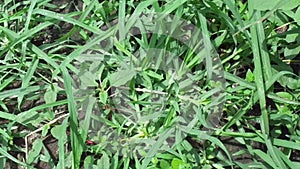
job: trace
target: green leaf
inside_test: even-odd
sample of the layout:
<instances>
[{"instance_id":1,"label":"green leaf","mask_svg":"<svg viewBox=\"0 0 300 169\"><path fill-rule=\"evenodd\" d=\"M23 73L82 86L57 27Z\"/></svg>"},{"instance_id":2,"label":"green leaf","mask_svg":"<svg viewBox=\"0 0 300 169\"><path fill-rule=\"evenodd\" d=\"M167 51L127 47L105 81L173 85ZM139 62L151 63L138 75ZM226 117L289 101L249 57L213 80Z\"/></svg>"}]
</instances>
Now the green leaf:
<instances>
[{"instance_id":1,"label":"green leaf","mask_svg":"<svg viewBox=\"0 0 300 169\"><path fill-rule=\"evenodd\" d=\"M282 4L284 4L278 8L280 9L287 10L291 10L299 6L300 5L300 1L298 0L286 0L285 1L284 0Z\"/></svg>"},{"instance_id":2,"label":"green leaf","mask_svg":"<svg viewBox=\"0 0 300 169\"><path fill-rule=\"evenodd\" d=\"M58 168L66 168L65 163L65 144L67 141L67 137L66 133L68 121L68 118L66 118L61 125L58 125L53 128L52 127L51 133L55 139L56 138L58 140L59 154L59 161L57 165ZM72 151L74 151L73 149Z\"/></svg>"},{"instance_id":3,"label":"green leaf","mask_svg":"<svg viewBox=\"0 0 300 169\"><path fill-rule=\"evenodd\" d=\"M68 15L57 13L48 10L42 9L35 9L34 11L33 9L33 14L39 14L50 18L54 18L54 19L63 21L67 23L72 23L70 24L76 25L92 32L98 34L102 33L102 31L101 30L91 26L87 25L83 22L81 22L73 18Z\"/></svg>"},{"instance_id":4,"label":"green leaf","mask_svg":"<svg viewBox=\"0 0 300 169\"><path fill-rule=\"evenodd\" d=\"M42 135L44 138L46 136L50 128L50 126L51 125L47 124L43 126Z\"/></svg>"},{"instance_id":5,"label":"green leaf","mask_svg":"<svg viewBox=\"0 0 300 169\"><path fill-rule=\"evenodd\" d=\"M108 96L108 95L107 91L101 91L99 95L100 102L104 104L106 104Z\"/></svg>"},{"instance_id":6,"label":"green leaf","mask_svg":"<svg viewBox=\"0 0 300 169\"><path fill-rule=\"evenodd\" d=\"M84 168L89 169L93 167L94 160L93 156L87 156L84 161Z\"/></svg>"},{"instance_id":7,"label":"green leaf","mask_svg":"<svg viewBox=\"0 0 300 169\"><path fill-rule=\"evenodd\" d=\"M173 169L179 169L180 166L184 164L185 163L181 160L177 158L174 158L171 163Z\"/></svg>"},{"instance_id":8,"label":"green leaf","mask_svg":"<svg viewBox=\"0 0 300 169\"><path fill-rule=\"evenodd\" d=\"M81 76L80 74L79 78L81 82L84 87L94 87L98 86L97 82L96 81L97 77L96 75L91 73L92 72L86 71L88 72L84 72Z\"/></svg>"},{"instance_id":9,"label":"green leaf","mask_svg":"<svg viewBox=\"0 0 300 169\"><path fill-rule=\"evenodd\" d=\"M279 97L291 100L293 99L293 97L290 93L284 92L278 92L276 93Z\"/></svg>"},{"instance_id":10,"label":"green leaf","mask_svg":"<svg viewBox=\"0 0 300 169\"><path fill-rule=\"evenodd\" d=\"M53 90L50 88L51 89L48 88L45 93L44 95L44 99L46 104L54 103L56 101L57 97L57 92Z\"/></svg>"},{"instance_id":11,"label":"green leaf","mask_svg":"<svg viewBox=\"0 0 300 169\"><path fill-rule=\"evenodd\" d=\"M31 163L35 161L38 156L39 156L43 146L43 143L41 139L36 139L33 143L33 145L31 150L28 155L27 163L31 164Z\"/></svg>"},{"instance_id":12,"label":"green leaf","mask_svg":"<svg viewBox=\"0 0 300 169\"><path fill-rule=\"evenodd\" d=\"M283 77L279 78L279 81L278 81L281 85L285 87L286 86L291 89L296 89L300 88L300 79L296 79L291 77L285 76L281 76Z\"/></svg>"},{"instance_id":13,"label":"green leaf","mask_svg":"<svg viewBox=\"0 0 300 169\"><path fill-rule=\"evenodd\" d=\"M110 167L110 161L108 155L105 153L104 152L100 160L98 160L97 164L98 168L105 169L109 169Z\"/></svg>"},{"instance_id":14,"label":"green leaf","mask_svg":"<svg viewBox=\"0 0 300 169\"><path fill-rule=\"evenodd\" d=\"M22 84L21 88L23 89L27 88L30 84L30 81L33 77L33 75L37 68L39 61L40 60L36 59L32 62L32 64L28 69L26 74L23 78L22 76ZM20 109L21 108L21 104L24 98L24 94L20 93L18 96L18 109Z\"/></svg>"},{"instance_id":15,"label":"green leaf","mask_svg":"<svg viewBox=\"0 0 300 169\"><path fill-rule=\"evenodd\" d=\"M62 66L61 71L63 76L65 87L66 94L68 99L68 108L70 115L70 131L71 143L72 153L73 161L72 159L73 166L71 167L75 168L79 168L81 155L82 155L84 142L82 139L81 135L79 133L78 126L78 112L76 108L76 104L75 99L73 93L72 84L72 80L71 76L68 71L66 67ZM63 154L60 154L60 158L63 158Z\"/></svg>"},{"instance_id":16,"label":"green leaf","mask_svg":"<svg viewBox=\"0 0 300 169\"><path fill-rule=\"evenodd\" d=\"M296 46L298 47L289 48L291 47L286 47L284 50L284 55L286 59L294 59L300 52L300 46Z\"/></svg>"},{"instance_id":17,"label":"green leaf","mask_svg":"<svg viewBox=\"0 0 300 169\"><path fill-rule=\"evenodd\" d=\"M256 155L257 155L267 163L275 169L275 168L279 169L278 168L274 162L271 156L260 150L253 150Z\"/></svg>"},{"instance_id":18,"label":"green leaf","mask_svg":"<svg viewBox=\"0 0 300 169\"><path fill-rule=\"evenodd\" d=\"M59 140L67 141L65 140L67 140L66 131L67 125L65 124L61 124L63 125L58 125L51 129L51 133L53 136L55 138Z\"/></svg>"},{"instance_id":19,"label":"green leaf","mask_svg":"<svg viewBox=\"0 0 300 169\"><path fill-rule=\"evenodd\" d=\"M300 25L300 6L299 6L296 11L293 19L297 22L298 26Z\"/></svg>"},{"instance_id":20,"label":"green leaf","mask_svg":"<svg viewBox=\"0 0 300 169\"><path fill-rule=\"evenodd\" d=\"M169 169L171 167L168 161L164 160L160 160L160 167L163 169Z\"/></svg>"},{"instance_id":21,"label":"green leaf","mask_svg":"<svg viewBox=\"0 0 300 169\"><path fill-rule=\"evenodd\" d=\"M145 71L147 72L145 73L151 77L155 78L159 80L162 80L163 79L162 75L159 74L153 71L149 70L150 71Z\"/></svg>"},{"instance_id":22,"label":"green leaf","mask_svg":"<svg viewBox=\"0 0 300 169\"><path fill-rule=\"evenodd\" d=\"M290 10L295 8L300 5L300 1L298 0L264 0L266 1L258 0L253 0L254 5L254 9L265 11L266 10L273 10L275 8L286 10Z\"/></svg>"},{"instance_id":23,"label":"green leaf","mask_svg":"<svg viewBox=\"0 0 300 169\"><path fill-rule=\"evenodd\" d=\"M181 160L177 158L174 158L171 163L172 167L172 169L186 169L191 168L190 165Z\"/></svg>"},{"instance_id":24,"label":"green leaf","mask_svg":"<svg viewBox=\"0 0 300 169\"><path fill-rule=\"evenodd\" d=\"M246 81L251 82L255 81L254 80L254 75L250 69L249 68L246 74Z\"/></svg>"},{"instance_id":25,"label":"green leaf","mask_svg":"<svg viewBox=\"0 0 300 169\"><path fill-rule=\"evenodd\" d=\"M112 74L111 75L110 80L111 86L113 86L117 87L121 86L125 84L133 78L136 74L137 73L133 70L123 70L116 72Z\"/></svg>"}]
</instances>

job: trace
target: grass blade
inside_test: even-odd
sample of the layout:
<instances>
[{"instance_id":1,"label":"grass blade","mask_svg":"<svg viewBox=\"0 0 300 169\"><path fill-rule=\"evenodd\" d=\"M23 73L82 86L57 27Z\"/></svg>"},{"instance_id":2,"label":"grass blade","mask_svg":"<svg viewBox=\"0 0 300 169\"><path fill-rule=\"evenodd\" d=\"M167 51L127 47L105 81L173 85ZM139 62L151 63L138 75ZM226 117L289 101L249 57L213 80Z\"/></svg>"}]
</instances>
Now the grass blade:
<instances>
[{"instance_id":1,"label":"grass blade","mask_svg":"<svg viewBox=\"0 0 300 169\"><path fill-rule=\"evenodd\" d=\"M0 154L1 154L5 157L20 165L25 166L26 166L28 165L20 161L8 153L1 147L0 148Z\"/></svg>"},{"instance_id":2,"label":"grass blade","mask_svg":"<svg viewBox=\"0 0 300 169\"><path fill-rule=\"evenodd\" d=\"M253 52L254 60L255 72L254 70L255 77L255 81L257 88L258 95L260 107L262 115L261 116L261 128L265 142L269 151L277 166L281 168L286 168L283 162L282 161L274 151L272 143L269 137L269 116L266 107L266 90L264 82L264 77L266 77L263 72L262 59L260 44L259 42L264 40L259 40L259 34L261 35L262 33L257 33L263 30L259 29L258 29L256 25L254 25L250 27L250 31L252 39L251 40ZM253 16L253 20L259 19L259 15L260 16L258 11L254 11L254 1L249 1L249 6L250 15Z\"/></svg>"},{"instance_id":3,"label":"grass blade","mask_svg":"<svg viewBox=\"0 0 300 169\"><path fill-rule=\"evenodd\" d=\"M73 159L72 168L75 169L80 168L80 165L79 167L81 157L83 150L84 142L79 132L78 127L78 113L76 109L76 105L75 100L73 95L72 82L73 81L71 77L66 68L61 68L61 71L63 75L64 83L67 96L68 100L68 107L70 115L70 120L69 118L70 124L70 128L71 144Z\"/></svg>"}]
</instances>

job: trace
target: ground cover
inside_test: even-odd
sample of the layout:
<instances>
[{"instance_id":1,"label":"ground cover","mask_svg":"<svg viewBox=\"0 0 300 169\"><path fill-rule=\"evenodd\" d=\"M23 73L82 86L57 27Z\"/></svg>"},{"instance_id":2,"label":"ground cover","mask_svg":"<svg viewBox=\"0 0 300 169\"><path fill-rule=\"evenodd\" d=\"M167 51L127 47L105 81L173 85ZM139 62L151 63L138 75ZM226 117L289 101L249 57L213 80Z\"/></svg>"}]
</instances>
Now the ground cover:
<instances>
[{"instance_id":1,"label":"ground cover","mask_svg":"<svg viewBox=\"0 0 300 169\"><path fill-rule=\"evenodd\" d=\"M300 2L296 0L250 1L234 0L206 0L202 1L188 0L158 1L154 0L136 1L132 0L122 1L111 0L107 1L84 0L80 1L59 0L34 0L30 1L2 0L0 4L0 138L0 168L143 168L155 169L178 168L300 168L299 124L300 102L300 63L299 50Z\"/></svg>"}]
</instances>

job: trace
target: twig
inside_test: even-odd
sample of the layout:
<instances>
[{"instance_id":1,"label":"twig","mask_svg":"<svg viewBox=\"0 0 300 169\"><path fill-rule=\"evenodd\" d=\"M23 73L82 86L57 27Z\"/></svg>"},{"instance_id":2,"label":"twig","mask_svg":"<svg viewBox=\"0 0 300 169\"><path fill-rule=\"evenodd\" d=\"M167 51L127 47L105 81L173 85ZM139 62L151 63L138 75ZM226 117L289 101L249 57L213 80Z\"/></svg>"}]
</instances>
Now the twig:
<instances>
[{"instance_id":1,"label":"twig","mask_svg":"<svg viewBox=\"0 0 300 169\"><path fill-rule=\"evenodd\" d=\"M151 93L163 95L167 95L169 93L154 90L151 90L143 88L133 88L137 91L140 92ZM117 88L129 90L131 89L128 87L119 87Z\"/></svg>"},{"instance_id":2,"label":"twig","mask_svg":"<svg viewBox=\"0 0 300 169\"><path fill-rule=\"evenodd\" d=\"M28 137L33 134L34 134L43 130L44 126L53 124L57 122L59 120L63 118L68 116L70 114L68 113L66 114L64 114L56 118L45 124L41 127L31 132L25 136L25 157L27 161L28 157Z\"/></svg>"}]
</instances>

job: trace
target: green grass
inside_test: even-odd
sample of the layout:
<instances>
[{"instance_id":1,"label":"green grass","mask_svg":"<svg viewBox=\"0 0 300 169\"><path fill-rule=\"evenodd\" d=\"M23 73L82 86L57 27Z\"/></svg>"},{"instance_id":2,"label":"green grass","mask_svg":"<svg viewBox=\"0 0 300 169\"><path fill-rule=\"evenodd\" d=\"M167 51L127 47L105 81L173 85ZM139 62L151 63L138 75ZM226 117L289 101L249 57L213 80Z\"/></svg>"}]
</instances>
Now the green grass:
<instances>
[{"instance_id":1,"label":"green grass","mask_svg":"<svg viewBox=\"0 0 300 169\"><path fill-rule=\"evenodd\" d=\"M22 166L29 168L42 168L44 164L51 168L101 168L105 169L132 168L142 169L217 168L293 168L300 168L300 127L299 123L300 103L299 52L300 1L294 0L283 0L263 1L255 0L243 1L239 0L167 1L148 0L142 1L101 1L89 0L77 1L37 0L31 1L5 0L0 3L0 168L15 168Z\"/></svg>"}]
</instances>

